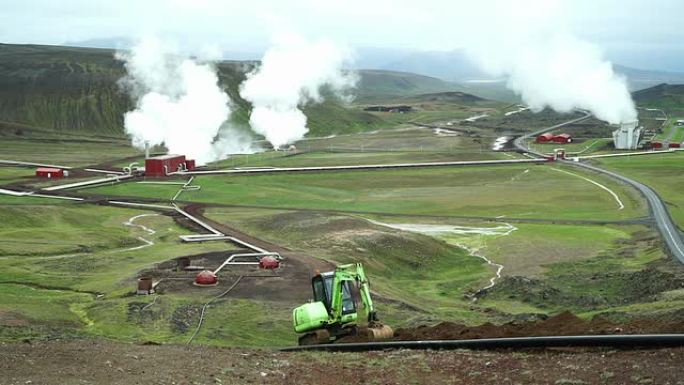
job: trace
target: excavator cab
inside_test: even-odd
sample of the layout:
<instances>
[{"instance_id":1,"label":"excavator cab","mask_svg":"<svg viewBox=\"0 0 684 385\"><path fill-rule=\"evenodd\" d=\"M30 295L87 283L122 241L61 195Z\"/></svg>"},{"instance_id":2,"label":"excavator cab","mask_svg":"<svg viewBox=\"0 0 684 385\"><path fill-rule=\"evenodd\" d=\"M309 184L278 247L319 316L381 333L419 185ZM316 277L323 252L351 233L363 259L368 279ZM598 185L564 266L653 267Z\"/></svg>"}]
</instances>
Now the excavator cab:
<instances>
[{"instance_id":1,"label":"excavator cab","mask_svg":"<svg viewBox=\"0 0 684 385\"><path fill-rule=\"evenodd\" d=\"M332 303L332 295L333 281L335 276L334 272L329 272L316 275L312 280L314 299L315 302L322 302L325 306L330 315L332 311L331 305ZM344 281L342 284L342 316L346 315L356 313L356 305L352 296L352 281Z\"/></svg>"}]
</instances>

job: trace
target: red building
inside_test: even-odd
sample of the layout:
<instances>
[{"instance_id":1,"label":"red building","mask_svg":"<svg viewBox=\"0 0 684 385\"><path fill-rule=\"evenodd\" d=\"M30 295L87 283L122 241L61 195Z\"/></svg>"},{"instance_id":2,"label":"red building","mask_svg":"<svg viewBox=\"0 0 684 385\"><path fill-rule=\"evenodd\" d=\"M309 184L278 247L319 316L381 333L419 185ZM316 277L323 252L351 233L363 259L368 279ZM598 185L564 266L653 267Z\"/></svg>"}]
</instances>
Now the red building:
<instances>
[{"instance_id":1,"label":"red building","mask_svg":"<svg viewBox=\"0 0 684 385\"><path fill-rule=\"evenodd\" d=\"M557 143L568 143L572 142L572 137L568 134L564 134L566 133L555 136L554 136L552 140Z\"/></svg>"},{"instance_id":2,"label":"red building","mask_svg":"<svg viewBox=\"0 0 684 385\"><path fill-rule=\"evenodd\" d=\"M663 144L660 142L651 142L651 147L655 149L659 149L663 147Z\"/></svg>"},{"instance_id":3,"label":"red building","mask_svg":"<svg viewBox=\"0 0 684 385\"><path fill-rule=\"evenodd\" d=\"M681 144L679 143L669 143L669 148L681 148Z\"/></svg>"},{"instance_id":4,"label":"red building","mask_svg":"<svg viewBox=\"0 0 684 385\"><path fill-rule=\"evenodd\" d=\"M546 143L551 141L554 139L554 135L550 133L545 133L543 134L538 136L536 140L537 143Z\"/></svg>"},{"instance_id":5,"label":"red building","mask_svg":"<svg viewBox=\"0 0 684 385\"><path fill-rule=\"evenodd\" d=\"M187 170L194 170L196 167L196 163L194 159L186 159L185 164Z\"/></svg>"},{"instance_id":6,"label":"red building","mask_svg":"<svg viewBox=\"0 0 684 385\"><path fill-rule=\"evenodd\" d=\"M145 160L145 175L153 177L161 177L173 172L186 168L186 159L184 155L164 155L160 156L152 157Z\"/></svg>"},{"instance_id":7,"label":"red building","mask_svg":"<svg viewBox=\"0 0 684 385\"><path fill-rule=\"evenodd\" d=\"M565 133L557 135L554 135L550 133L546 133L539 135L536 139L536 143L547 143L551 142L558 143L569 143L573 141L571 135Z\"/></svg>"},{"instance_id":8,"label":"red building","mask_svg":"<svg viewBox=\"0 0 684 385\"><path fill-rule=\"evenodd\" d=\"M36 169L36 176L38 177L53 178L61 178L65 176L64 174L64 170L57 168L40 167Z\"/></svg>"}]
</instances>

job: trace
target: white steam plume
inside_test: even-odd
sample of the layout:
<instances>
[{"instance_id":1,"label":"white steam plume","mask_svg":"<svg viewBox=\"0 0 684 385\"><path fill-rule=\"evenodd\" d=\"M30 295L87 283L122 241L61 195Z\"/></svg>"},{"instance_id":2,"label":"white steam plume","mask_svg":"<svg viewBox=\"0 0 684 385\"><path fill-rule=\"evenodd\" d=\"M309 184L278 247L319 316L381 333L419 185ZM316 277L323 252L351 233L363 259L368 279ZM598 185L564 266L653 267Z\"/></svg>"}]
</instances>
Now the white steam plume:
<instances>
[{"instance_id":1,"label":"white steam plume","mask_svg":"<svg viewBox=\"0 0 684 385\"><path fill-rule=\"evenodd\" d=\"M320 90L325 84L332 92L341 93L355 85L356 79L354 74L342 71L342 67L350 56L348 50L339 47L329 40L322 40L311 42L299 36L291 34L283 34L275 36L273 46L266 51L259 67L249 74L240 89L240 95L246 100L252 103L253 108L250 117L250 123L253 130L266 138L271 144L276 149L300 139L308 132L307 119L299 107L309 102L318 103L323 99Z\"/></svg>"},{"instance_id":2,"label":"white steam plume","mask_svg":"<svg viewBox=\"0 0 684 385\"><path fill-rule=\"evenodd\" d=\"M241 137L232 142L226 133L219 135L222 130L230 130L224 124L229 117L231 112L229 96L219 87L215 69L209 64L181 58L174 48L156 39L148 38L142 40L130 51L117 53L117 58L123 60L128 74L123 80L124 85L131 91L136 100L136 107L134 111L127 112L124 117L125 128L135 147L144 148L146 143L150 145L165 145L171 153L183 154L201 164L224 157L228 149L248 149Z\"/></svg>"},{"instance_id":3,"label":"white steam plume","mask_svg":"<svg viewBox=\"0 0 684 385\"><path fill-rule=\"evenodd\" d=\"M568 112L576 108L588 109L598 118L613 124L637 119L637 113L625 80L614 72L611 63L604 59L600 50L594 45L575 37L566 26L568 10L565 2L542 0L518 2L485 0L480 5L480 13L484 16L490 14L490 10L495 9L500 18L487 24L486 32L466 38L465 51L478 62L484 70L495 76L504 76L508 78L507 87L519 94L525 103L535 111L548 107L560 112Z\"/></svg>"}]
</instances>

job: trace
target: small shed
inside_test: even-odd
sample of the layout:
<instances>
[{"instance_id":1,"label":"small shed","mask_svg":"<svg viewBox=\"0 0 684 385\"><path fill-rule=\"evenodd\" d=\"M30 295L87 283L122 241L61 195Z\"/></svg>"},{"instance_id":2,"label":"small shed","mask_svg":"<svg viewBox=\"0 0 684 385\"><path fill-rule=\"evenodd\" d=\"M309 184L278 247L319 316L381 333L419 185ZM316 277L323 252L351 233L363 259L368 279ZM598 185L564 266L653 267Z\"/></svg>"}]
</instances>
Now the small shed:
<instances>
[{"instance_id":1,"label":"small shed","mask_svg":"<svg viewBox=\"0 0 684 385\"><path fill-rule=\"evenodd\" d=\"M553 141L557 143L570 143L572 142L572 138L571 135L564 133L563 134L557 135L553 137Z\"/></svg>"},{"instance_id":2,"label":"small shed","mask_svg":"<svg viewBox=\"0 0 684 385\"><path fill-rule=\"evenodd\" d=\"M186 169L186 159L184 155L161 155L163 156L150 157L145 160L145 175L153 177L161 177L165 176L169 173L175 172L181 169Z\"/></svg>"},{"instance_id":3,"label":"small shed","mask_svg":"<svg viewBox=\"0 0 684 385\"><path fill-rule=\"evenodd\" d=\"M36 169L36 176L38 177L49 178L61 178L65 176L65 173L63 169L57 168L44 167L40 167Z\"/></svg>"},{"instance_id":4,"label":"small shed","mask_svg":"<svg viewBox=\"0 0 684 385\"><path fill-rule=\"evenodd\" d=\"M547 143L553 140L554 139L554 135L550 133L545 133L540 135L536 138L536 142L539 143Z\"/></svg>"}]
</instances>

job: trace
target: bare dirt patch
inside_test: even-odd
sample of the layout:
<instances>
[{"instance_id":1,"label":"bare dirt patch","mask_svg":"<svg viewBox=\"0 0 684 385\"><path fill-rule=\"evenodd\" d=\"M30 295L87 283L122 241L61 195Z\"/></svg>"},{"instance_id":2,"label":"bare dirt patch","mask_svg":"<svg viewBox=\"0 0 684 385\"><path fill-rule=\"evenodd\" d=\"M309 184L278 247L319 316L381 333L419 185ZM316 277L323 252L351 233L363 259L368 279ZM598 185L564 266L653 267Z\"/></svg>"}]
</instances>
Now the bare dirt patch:
<instances>
[{"instance_id":1,"label":"bare dirt patch","mask_svg":"<svg viewBox=\"0 0 684 385\"><path fill-rule=\"evenodd\" d=\"M684 360L684 348L635 350L570 349L512 351L419 351L397 350L360 353L284 353L266 350L230 349L198 346L158 345L136 345L102 341L82 341L77 340L6 344L0 345L0 385L57 383L66 385L75 384L234 384L250 383L259 384L354 384L367 383L390 384L566 384L681 384L681 364Z\"/></svg>"}]
</instances>

